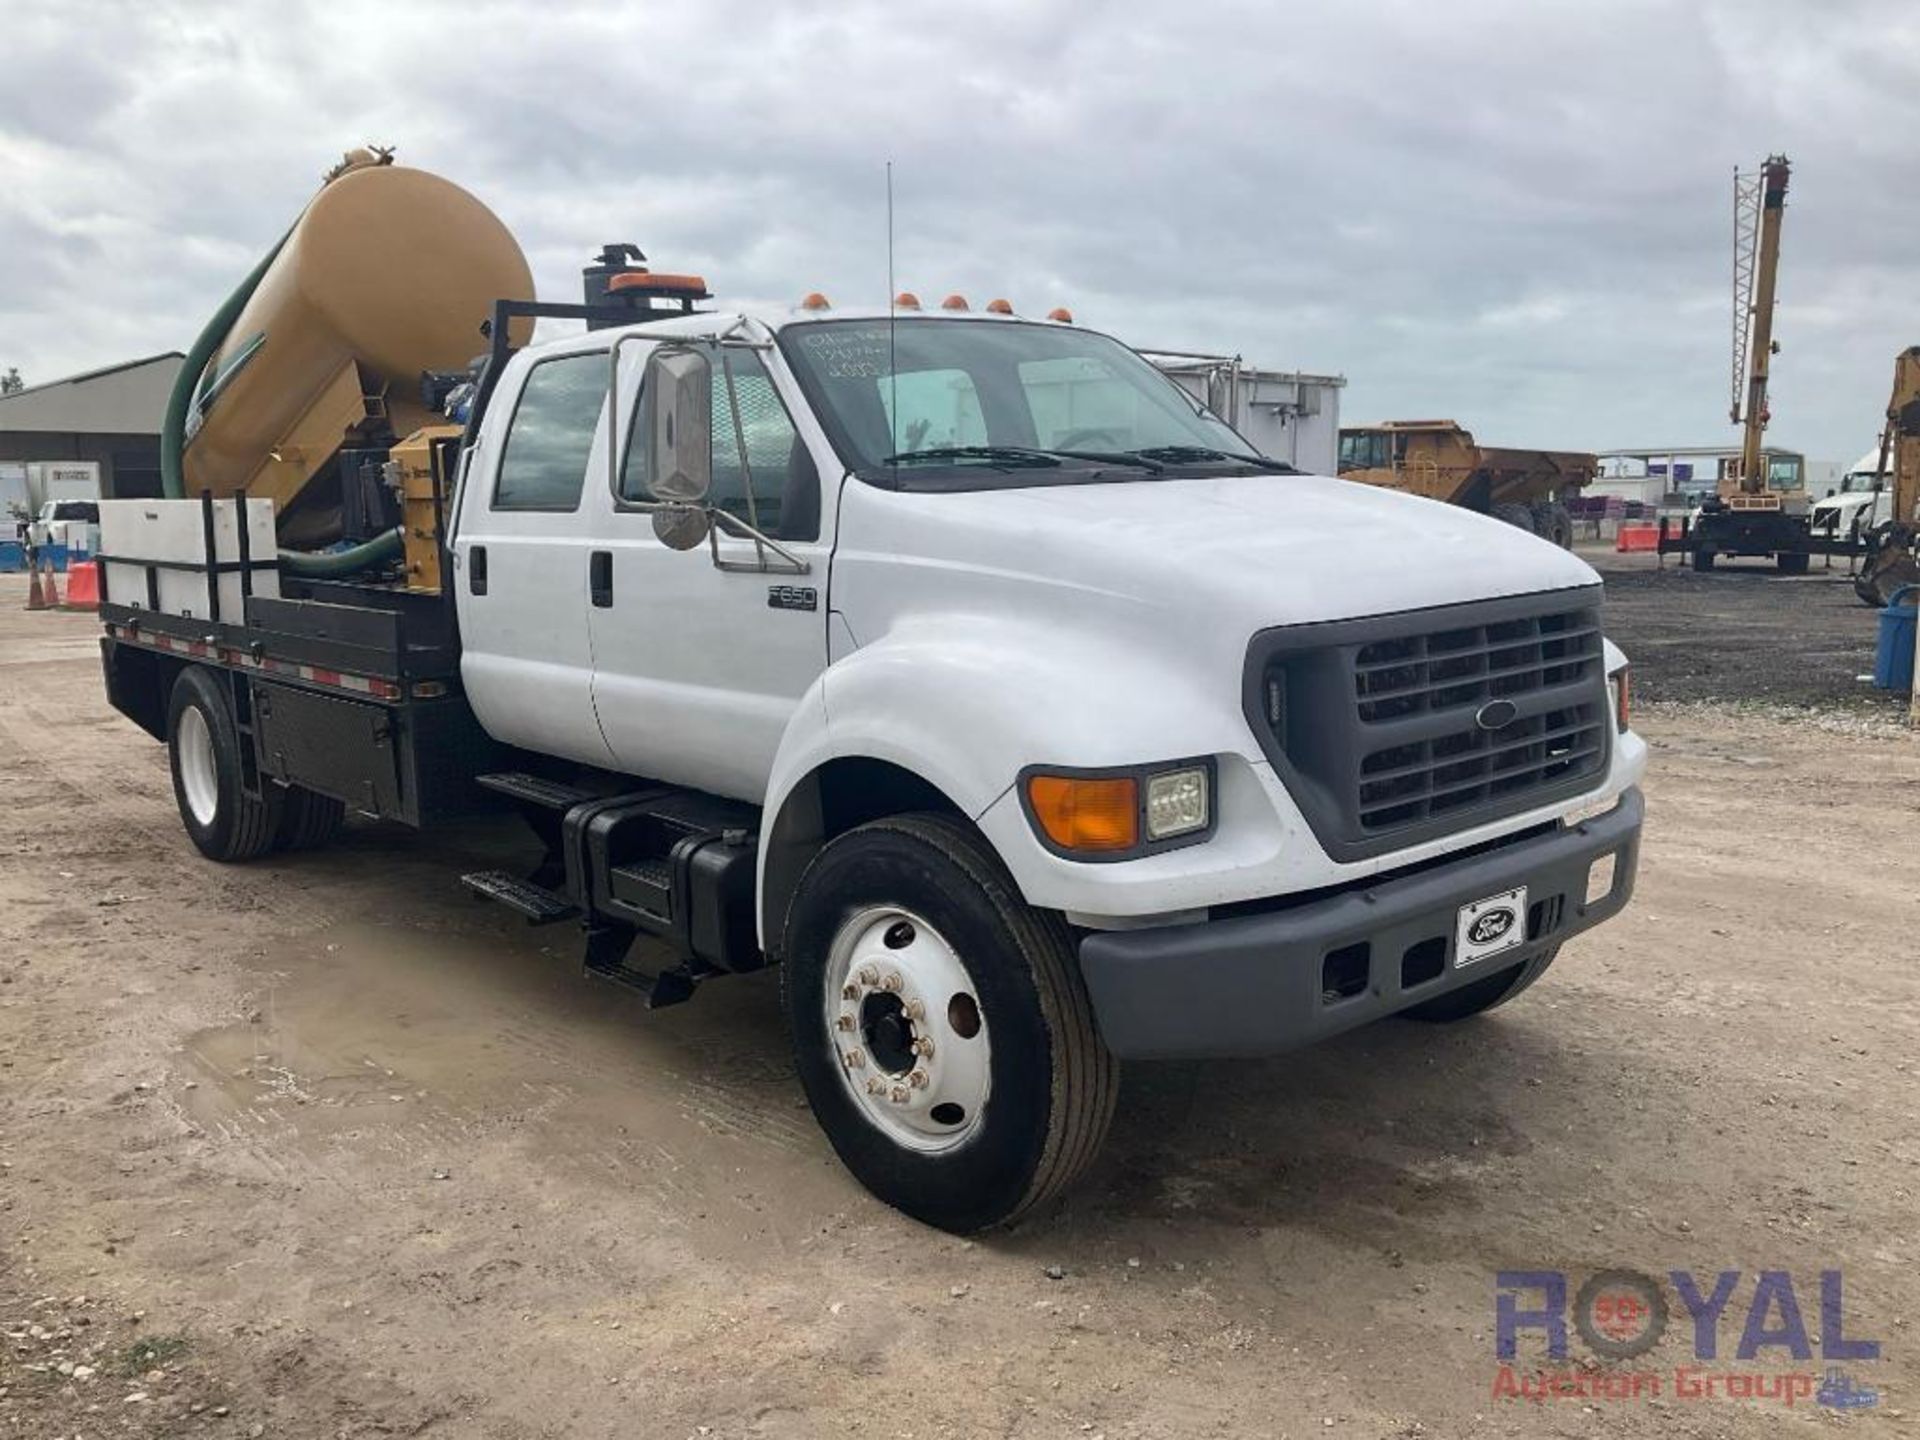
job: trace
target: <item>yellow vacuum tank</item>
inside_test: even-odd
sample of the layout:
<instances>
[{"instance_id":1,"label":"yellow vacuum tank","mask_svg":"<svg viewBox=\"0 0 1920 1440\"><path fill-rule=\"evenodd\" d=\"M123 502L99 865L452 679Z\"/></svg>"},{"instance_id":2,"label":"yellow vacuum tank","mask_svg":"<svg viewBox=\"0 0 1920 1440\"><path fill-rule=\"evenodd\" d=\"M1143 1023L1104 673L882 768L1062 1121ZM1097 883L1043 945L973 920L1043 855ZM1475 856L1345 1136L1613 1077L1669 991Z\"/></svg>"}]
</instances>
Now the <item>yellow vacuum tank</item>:
<instances>
[{"instance_id":1,"label":"yellow vacuum tank","mask_svg":"<svg viewBox=\"0 0 1920 1440\"><path fill-rule=\"evenodd\" d=\"M393 165L384 153L352 151L305 209L200 377L182 459L186 493L228 496L240 490L276 501L283 544L321 544L339 537L340 495L334 459L343 446L381 448L440 418L421 399L422 372L463 370L487 345L481 329L496 299L532 299L532 278L523 254L499 218L465 190L428 172Z\"/></svg>"}]
</instances>

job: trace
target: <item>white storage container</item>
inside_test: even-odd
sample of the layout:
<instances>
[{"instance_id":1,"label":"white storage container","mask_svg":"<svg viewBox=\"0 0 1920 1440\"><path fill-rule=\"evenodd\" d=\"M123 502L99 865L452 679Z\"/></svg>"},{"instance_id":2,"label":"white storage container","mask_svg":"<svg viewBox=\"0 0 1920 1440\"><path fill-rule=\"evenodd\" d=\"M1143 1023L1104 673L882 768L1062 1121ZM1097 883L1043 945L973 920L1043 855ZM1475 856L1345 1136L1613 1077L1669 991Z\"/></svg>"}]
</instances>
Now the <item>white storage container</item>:
<instances>
[{"instance_id":1,"label":"white storage container","mask_svg":"<svg viewBox=\"0 0 1920 1440\"><path fill-rule=\"evenodd\" d=\"M156 593L160 612L196 619L214 618L209 596L205 513L202 500L117 500L100 502L100 552L105 558L103 596L109 603L147 609ZM247 552L251 563L251 594L278 598L280 591L276 561L278 553L273 501L260 498L246 500ZM237 566L241 559L239 501L229 500L213 502L213 561ZM241 572L236 568L218 573L218 620L237 625L245 620Z\"/></svg>"}]
</instances>

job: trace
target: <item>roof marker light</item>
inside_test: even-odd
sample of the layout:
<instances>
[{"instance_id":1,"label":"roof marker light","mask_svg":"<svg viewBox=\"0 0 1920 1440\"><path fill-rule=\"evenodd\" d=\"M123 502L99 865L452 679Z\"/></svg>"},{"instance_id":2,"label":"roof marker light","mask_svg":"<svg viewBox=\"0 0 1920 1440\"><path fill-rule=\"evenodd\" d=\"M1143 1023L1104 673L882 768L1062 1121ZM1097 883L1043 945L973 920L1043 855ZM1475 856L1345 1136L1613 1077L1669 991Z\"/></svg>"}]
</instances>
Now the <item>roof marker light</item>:
<instances>
[{"instance_id":1,"label":"roof marker light","mask_svg":"<svg viewBox=\"0 0 1920 1440\"><path fill-rule=\"evenodd\" d=\"M990 313L1011 316L1014 312L1010 302L1003 298L997 298L988 302L985 308Z\"/></svg>"},{"instance_id":2,"label":"roof marker light","mask_svg":"<svg viewBox=\"0 0 1920 1440\"><path fill-rule=\"evenodd\" d=\"M1072 312L1065 307L1057 307L1049 312L1047 318L1052 321L1064 324L1074 324L1074 318Z\"/></svg>"},{"instance_id":3,"label":"roof marker light","mask_svg":"<svg viewBox=\"0 0 1920 1440\"><path fill-rule=\"evenodd\" d=\"M801 302L800 308L807 310L826 310L831 309L830 301L821 293L816 291L808 293Z\"/></svg>"},{"instance_id":4,"label":"roof marker light","mask_svg":"<svg viewBox=\"0 0 1920 1440\"><path fill-rule=\"evenodd\" d=\"M946 297L941 303L941 308L948 311L963 312L968 311L970 307L964 296L954 293Z\"/></svg>"},{"instance_id":5,"label":"roof marker light","mask_svg":"<svg viewBox=\"0 0 1920 1440\"><path fill-rule=\"evenodd\" d=\"M917 311L921 310L921 303L917 295L912 292L903 291L895 297L894 306L899 309Z\"/></svg>"}]
</instances>

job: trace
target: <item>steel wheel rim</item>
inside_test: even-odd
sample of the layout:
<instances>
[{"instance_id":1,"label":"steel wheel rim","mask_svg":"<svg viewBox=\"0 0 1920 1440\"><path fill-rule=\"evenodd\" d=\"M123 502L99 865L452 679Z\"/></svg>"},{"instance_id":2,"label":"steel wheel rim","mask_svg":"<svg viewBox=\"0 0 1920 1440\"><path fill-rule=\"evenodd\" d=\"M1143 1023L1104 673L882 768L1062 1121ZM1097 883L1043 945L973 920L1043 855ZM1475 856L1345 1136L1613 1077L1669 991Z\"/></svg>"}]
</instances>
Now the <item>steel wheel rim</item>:
<instances>
[{"instance_id":1,"label":"steel wheel rim","mask_svg":"<svg viewBox=\"0 0 1920 1440\"><path fill-rule=\"evenodd\" d=\"M218 811L218 778L212 734L203 711L196 705L189 705L180 712L175 741L182 790L192 817L202 826L211 826Z\"/></svg>"},{"instance_id":2,"label":"steel wheel rim","mask_svg":"<svg viewBox=\"0 0 1920 1440\"><path fill-rule=\"evenodd\" d=\"M969 1141L982 1127L991 1087L991 1044L975 983L951 945L919 915L896 907L871 907L851 915L834 937L823 978L823 1017L838 1073L857 1107L874 1127L901 1147L930 1155L953 1150Z\"/></svg>"}]
</instances>

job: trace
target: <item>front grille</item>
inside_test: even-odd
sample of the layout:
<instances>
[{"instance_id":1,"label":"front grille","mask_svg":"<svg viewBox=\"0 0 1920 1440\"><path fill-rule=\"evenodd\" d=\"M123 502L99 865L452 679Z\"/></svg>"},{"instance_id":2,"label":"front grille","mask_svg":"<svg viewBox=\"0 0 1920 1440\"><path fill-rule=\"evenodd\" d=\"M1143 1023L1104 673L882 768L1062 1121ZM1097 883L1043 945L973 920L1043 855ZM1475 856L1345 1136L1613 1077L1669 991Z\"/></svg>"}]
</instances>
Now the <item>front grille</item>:
<instances>
[{"instance_id":1,"label":"front grille","mask_svg":"<svg viewBox=\"0 0 1920 1440\"><path fill-rule=\"evenodd\" d=\"M1262 633L1249 654L1247 715L1329 852L1337 859L1360 858L1483 823L1589 787L1607 763L1610 728L1597 591L1574 591Z\"/></svg>"},{"instance_id":2,"label":"front grille","mask_svg":"<svg viewBox=\"0 0 1920 1440\"><path fill-rule=\"evenodd\" d=\"M1367 750L1361 758L1357 811L1361 829L1374 833L1529 792L1596 769L1606 750L1604 690L1596 699L1580 681L1603 664L1597 611L1577 609L1380 640L1359 648L1353 669L1356 712L1362 727L1410 731L1393 723L1427 715L1437 722L1403 741ZM1524 697L1561 695L1569 703L1522 714ZM1480 718L1497 701L1512 711L1509 721L1491 729ZM1568 691L1588 691L1584 701Z\"/></svg>"}]
</instances>

